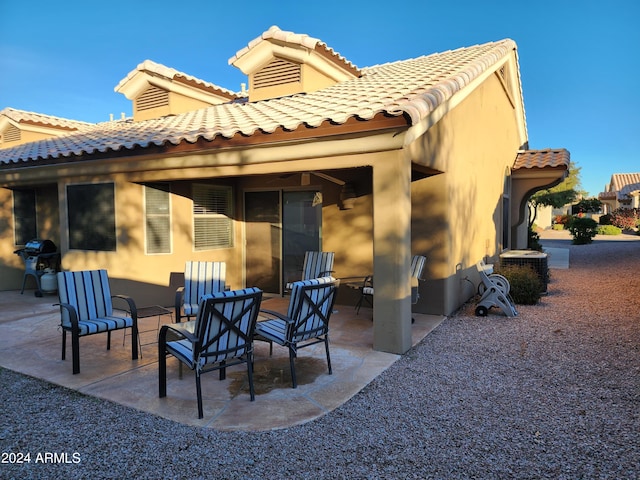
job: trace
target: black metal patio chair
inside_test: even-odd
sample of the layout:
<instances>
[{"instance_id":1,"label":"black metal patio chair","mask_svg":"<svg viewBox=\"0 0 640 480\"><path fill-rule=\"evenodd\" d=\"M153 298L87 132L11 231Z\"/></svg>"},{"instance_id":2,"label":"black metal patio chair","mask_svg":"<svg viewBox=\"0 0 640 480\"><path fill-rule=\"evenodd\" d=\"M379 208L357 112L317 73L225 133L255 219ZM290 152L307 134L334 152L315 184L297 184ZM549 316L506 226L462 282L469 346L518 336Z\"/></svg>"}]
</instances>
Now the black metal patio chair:
<instances>
[{"instance_id":1,"label":"black metal patio chair","mask_svg":"<svg viewBox=\"0 0 640 480\"><path fill-rule=\"evenodd\" d=\"M253 337L262 297L262 291L256 287L240 290L219 292L203 296L200 300L198 312L195 321L161 326L158 344L159 360L159 398L166 397L167 391L166 366L167 356L172 355L195 372L196 388L198 407L198 418L203 418L203 407L201 385L201 374L218 369L220 381L225 379L227 367L246 363L251 402L255 399L253 380Z\"/></svg>"},{"instance_id":2,"label":"black metal patio chair","mask_svg":"<svg viewBox=\"0 0 640 480\"><path fill-rule=\"evenodd\" d=\"M262 310L260 314L271 318L258 322L254 339L270 342L270 353L274 342L289 349L290 368L293 388L297 388L297 383L294 360L299 349L319 343L324 342L329 373L332 373L329 348L329 320L333 310L339 281L331 277L322 277L293 283L287 315L270 310Z\"/></svg>"}]
</instances>

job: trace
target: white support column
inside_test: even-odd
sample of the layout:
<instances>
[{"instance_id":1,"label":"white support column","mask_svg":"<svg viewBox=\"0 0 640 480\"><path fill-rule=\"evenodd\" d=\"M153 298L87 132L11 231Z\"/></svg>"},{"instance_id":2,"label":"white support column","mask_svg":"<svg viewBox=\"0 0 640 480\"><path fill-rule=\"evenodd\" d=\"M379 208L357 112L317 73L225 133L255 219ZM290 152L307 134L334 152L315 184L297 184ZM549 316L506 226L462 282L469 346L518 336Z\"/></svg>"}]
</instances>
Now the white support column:
<instances>
[{"instance_id":1,"label":"white support column","mask_svg":"<svg viewBox=\"0 0 640 480\"><path fill-rule=\"evenodd\" d=\"M374 350L402 354L411 348L411 296L410 277L411 247L411 161L399 152L396 156L386 158L374 164L373 171L374 247L374 286L375 290L373 310L374 326Z\"/></svg>"}]
</instances>

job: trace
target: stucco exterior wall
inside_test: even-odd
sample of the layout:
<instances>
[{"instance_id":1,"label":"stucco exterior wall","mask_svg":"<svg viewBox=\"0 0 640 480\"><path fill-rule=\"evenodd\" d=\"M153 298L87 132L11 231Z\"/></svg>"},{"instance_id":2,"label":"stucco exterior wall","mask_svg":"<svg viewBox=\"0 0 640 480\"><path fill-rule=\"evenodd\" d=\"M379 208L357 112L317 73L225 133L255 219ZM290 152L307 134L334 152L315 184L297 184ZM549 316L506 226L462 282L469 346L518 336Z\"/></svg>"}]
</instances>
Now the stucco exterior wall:
<instances>
[{"instance_id":1,"label":"stucco exterior wall","mask_svg":"<svg viewBox=\"0 0 640 480\"><path fill-rule=\"evenodd\" d=\"M446 172L412 183L413 227L412 236L414 253L423 253L429 258L426 276L429 280L422 285L420 302L416 308L421 312L450 314L475 293L478 279L475 264L484 257L495 258L501 248L502 202L504 176L514 162L515 154L520 147L516 118L513 107L496 75L492 75L479 87L426 133L413 148L436 166L446 164Z\"/></svg>"}]
</instances>

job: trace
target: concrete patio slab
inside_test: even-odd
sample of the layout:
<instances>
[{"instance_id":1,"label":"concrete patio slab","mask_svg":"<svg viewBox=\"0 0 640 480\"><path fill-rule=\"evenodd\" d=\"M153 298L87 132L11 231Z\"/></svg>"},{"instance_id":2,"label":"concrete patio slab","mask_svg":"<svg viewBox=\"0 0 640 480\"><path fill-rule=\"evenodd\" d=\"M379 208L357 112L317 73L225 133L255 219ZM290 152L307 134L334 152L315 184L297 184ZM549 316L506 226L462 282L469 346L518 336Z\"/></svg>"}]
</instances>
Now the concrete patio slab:
<instances>
[{"instance_id":1,"label":"concrete patio slab","mask_svg":"<svg viewBox=\"0 0 640 480\"><path fill-rule=\"evenodd\" d=\"M169 358L167 364L167 398L158 399L158 354L154 331L143 333L142 358L131 360L131 336L124 336L122 331L112 332L111 349L106 351L106 334L101 334L80 338L80 374L72 375L70 339L67 340L67 360L61 361L61 335L56 295L36 298L31 291L0 292L0 366L90 395L186 424L225 430L257 431L284 428L308 422L340 406L393 364L400 355L373 351L373 327L371 309L363 308L357 316L352 306L338 305L331 319L331 355L333 375L328 375L324 348L322 344L302 349L296 361L299 386L291 389L287 349L274 345L272 357L267 343L256 342L255 375L256 401L250 402L245 366L229 367L226 380L220 381L216 371L202 376L204 419L198 420L194 374L185 368L181 379L177 360ZM445 319L441 316L414 314L415 322L412 327L412 341L414 346ZM263 301L264 308L286 312L288 298L274 297ZM141 330L156 329L157 318L142 319ZM162 317L162 323L169 323L169 317Z\"/></svg>"}]
</instances>

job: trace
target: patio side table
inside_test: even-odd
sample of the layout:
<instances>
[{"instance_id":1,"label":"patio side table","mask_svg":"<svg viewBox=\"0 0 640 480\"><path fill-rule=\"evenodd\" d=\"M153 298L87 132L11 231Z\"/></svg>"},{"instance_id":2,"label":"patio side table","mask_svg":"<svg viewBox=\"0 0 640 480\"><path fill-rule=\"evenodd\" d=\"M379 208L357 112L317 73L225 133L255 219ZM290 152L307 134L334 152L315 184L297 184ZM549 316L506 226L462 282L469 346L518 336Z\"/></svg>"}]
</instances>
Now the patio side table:
<instances>
[{"instance_id":1,"label":"patio side table","mask_svg":"<svg viewBox=\"0 0 640 480\"><path fill-rule=\"evenodd\" d=\"M171 323L173 323L173 315L172 311L156 304L151 306L145 306L137 309L137 316L138 320L157 316L157 323L155 329L140 330L140 321L139 323L138 340L139 344L140 356L142 359L142 346L157 343L160 325L160 320L162 316L169 315L171 318ZM141 333L155 332L155 342L149 342L142 344L141 341ZM125 329L123 340L123 347L127 336L132 334L126 332L130 329Z\"/></svg>"}]
</instances>

